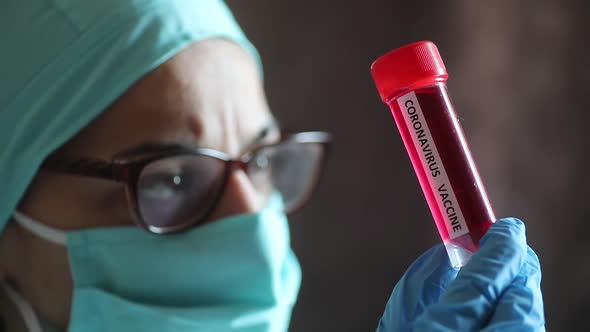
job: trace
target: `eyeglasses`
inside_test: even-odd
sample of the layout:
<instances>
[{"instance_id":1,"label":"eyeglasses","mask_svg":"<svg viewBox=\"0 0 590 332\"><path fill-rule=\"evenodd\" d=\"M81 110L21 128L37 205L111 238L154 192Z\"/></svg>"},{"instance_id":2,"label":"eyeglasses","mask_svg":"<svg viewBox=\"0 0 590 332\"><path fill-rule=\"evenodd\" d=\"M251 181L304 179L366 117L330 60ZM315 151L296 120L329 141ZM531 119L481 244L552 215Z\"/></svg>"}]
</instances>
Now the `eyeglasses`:
<instances>
[{"instance_id":1,"label":"eyeglasses","mask_svg":"<svg viewBox=\"0 0 590 332\"><path fill-rule=\"evenodd\" d=\"M178 232L204 223L213 211L223 195L231 172L236 168L242 169L249 177L255 189L262 195L268 197L277 190L282 196L286 214L292 213L302 207L308 200L318 181L331 140L330 134L323 132L303 132L285 136L279 143L259 146L236 159L231 158L223 152L204 148L191 149L186 147L175 146L148 153L129 153L115 157L112 162L93 159L84 159L72 162L50 158L45 161L42 167L47 170L120 182L125 185L128 203L136 224L147 231L158 234Z\"/></svg>"}]
</instances>

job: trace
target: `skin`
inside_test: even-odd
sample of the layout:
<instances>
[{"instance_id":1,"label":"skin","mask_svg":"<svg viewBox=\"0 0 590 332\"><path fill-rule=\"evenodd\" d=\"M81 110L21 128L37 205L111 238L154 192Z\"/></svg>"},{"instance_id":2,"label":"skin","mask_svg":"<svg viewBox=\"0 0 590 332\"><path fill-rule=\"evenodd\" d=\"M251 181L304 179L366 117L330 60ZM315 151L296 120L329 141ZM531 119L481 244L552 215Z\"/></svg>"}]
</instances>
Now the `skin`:
<instances>
[{"instance_id":1,"label":"skin","mask_svg":"<svg viewBox=\"0 0 590 332\"><path fill-rule=\"evenodd\" d=\"M251 55L237 45L225 40L212 39L195 43L141 79L96 119L54 153L58 157L73 160L88 157L110 160L116 153L147 142L171 143L212 148L236 157L246 149L258 138L258 143L270 143L279 139L278 129L266 130L273 121L264 94L259 70ZM68 230L133 224L122 185L115 182L56 173L42 170L37 175L19 206L19 210L37 220L57 229ZM67 327L71 307L72 285L66 248L45 241L12 222L7 227L0 242L0 277L14 286L45 320L63 329ZM264 197L258 194L243 171L235 170L231 175L224 195L210 218L214 220L232 215L258 211L264 203Z\"/></svg>"}]
</instances>

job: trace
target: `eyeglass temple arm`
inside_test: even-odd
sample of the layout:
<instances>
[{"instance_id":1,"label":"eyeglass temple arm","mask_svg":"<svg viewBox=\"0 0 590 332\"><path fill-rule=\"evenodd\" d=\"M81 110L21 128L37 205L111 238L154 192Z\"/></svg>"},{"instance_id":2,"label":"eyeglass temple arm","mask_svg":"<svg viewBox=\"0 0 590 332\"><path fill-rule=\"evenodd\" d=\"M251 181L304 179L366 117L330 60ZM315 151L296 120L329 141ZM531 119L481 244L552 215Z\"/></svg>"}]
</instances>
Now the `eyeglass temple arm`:
<instances>
[{"instance_id":1,"label":"eyeglass temple arm","mask_svg":"<svg viewBox=\"0 0 590 332\"><path fill-rule=\"evenodd\" d=\"M106 161L95 159L81 159L74 161L68 161L57 159L48 159L43 163L42 168L57 172L89 177L99 178L118 181L122 180L117 168L115 164Z\"/></svg>"}]
</instances>

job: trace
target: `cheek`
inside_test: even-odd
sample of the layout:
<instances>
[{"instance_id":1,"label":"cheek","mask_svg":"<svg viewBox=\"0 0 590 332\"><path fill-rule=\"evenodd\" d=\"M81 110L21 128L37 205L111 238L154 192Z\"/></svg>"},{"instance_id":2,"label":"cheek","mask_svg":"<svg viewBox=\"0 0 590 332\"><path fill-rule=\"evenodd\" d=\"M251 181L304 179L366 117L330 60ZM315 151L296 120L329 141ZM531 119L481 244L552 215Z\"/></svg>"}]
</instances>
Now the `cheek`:
<instances>
[{"instance_id":1,"label":"cheek","mask_svg":"<svg viewBox=\"0 0 590 332\"><path fill-rule=\"evenodd\" d=\"M84 224L91 224L95 226L121 226L134 224L133 210L133 206L131 201L132 197L128 198L124 185L114 184L99 193L96 203L88 208L87 215L90 220Z\"/></svg>"},{"instance_id":2,"label":"cheek","mask_svg":"<svg viewBox=\"0 0 590 332\"><path fill-rule=\"evenodd\" d=\"M32 284L42 283L47 285L51 284L63 289L63 285L71 285L71 276L67 248L63 246L51 243L33 234L20 226L14 225L16 229L18 248L20 252L16 258L17 259L19 279L24 280Z\"/></svg>"},{"instance_id":3,"label":"cheek","mask_svg":"<svg viewBox=\"0 0 590 332\"><path fill-rule=\"evenodd\" d=\"M20 228L18 237L20 253L17 258L18 269L13 277L16 287L30 304L44 317L58 325L65 326L70 312L73 284L68 259L67 248L50 243L32 234L26 230Z\"/></svg>"},{"instance_id":4,"label":"cheek","mask_svg":"<svg viewBox=\"0 0 590 332\"><path fill-rule=\"evenodd\" d=\"M65 201L70 202L71 206L70 211L63 217L62 222L66 227L62 228L71 230L102 227L133 225L132 205L128 203L125 187L121 184L111 182L99 181L103 183L92 186L91 189L86 186L86 192L81 192L78 196L74 193L68 197L62 197L60 201Z\"/></svg>"},{"instance_id":5,"label":"cheek","mask_svg":"<svg viewBox=\"0 0 590 332\"><path fill-rule=\"evenodd\" d=\"M105 226L111 226L132 224L133 220L128 211L124 187L121 183L90 178L53 174L42 177L31 189L26 204L22 204L21 211L54 228L65 230L72 230Z\"/></svg>"}]
</instances>

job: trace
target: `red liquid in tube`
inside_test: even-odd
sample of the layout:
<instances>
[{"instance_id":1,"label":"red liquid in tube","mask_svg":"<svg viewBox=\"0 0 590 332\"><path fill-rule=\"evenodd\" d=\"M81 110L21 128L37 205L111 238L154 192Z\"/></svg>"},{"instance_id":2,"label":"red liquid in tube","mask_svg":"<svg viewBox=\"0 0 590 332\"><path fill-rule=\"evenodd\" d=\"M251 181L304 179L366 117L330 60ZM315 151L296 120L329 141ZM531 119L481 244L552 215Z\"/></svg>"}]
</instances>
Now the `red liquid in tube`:
<instances>
[{"instance_id":1,"label":"red liquid in tube","mask_svg":"<svg viewBox=\"0 0 590 332\"><path fill-rule=\"evenodd\" d=\"M476 250L482 237L495 220L495 217L447 91L446 82L448 75L435 45L431 42L426 41L410 44L392 51L379 58L373 63L371 70L378 89L383 100L390 108L415 171L440 235L447 250L452 265L457 268L465 265Z\"/></svg>"}]
</instances>

